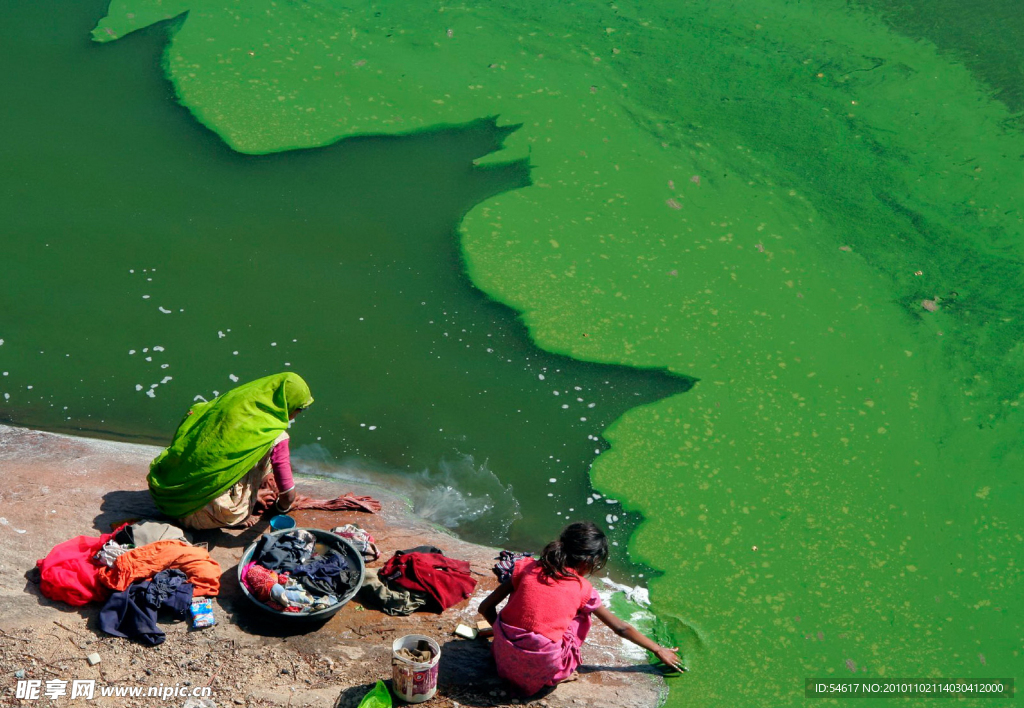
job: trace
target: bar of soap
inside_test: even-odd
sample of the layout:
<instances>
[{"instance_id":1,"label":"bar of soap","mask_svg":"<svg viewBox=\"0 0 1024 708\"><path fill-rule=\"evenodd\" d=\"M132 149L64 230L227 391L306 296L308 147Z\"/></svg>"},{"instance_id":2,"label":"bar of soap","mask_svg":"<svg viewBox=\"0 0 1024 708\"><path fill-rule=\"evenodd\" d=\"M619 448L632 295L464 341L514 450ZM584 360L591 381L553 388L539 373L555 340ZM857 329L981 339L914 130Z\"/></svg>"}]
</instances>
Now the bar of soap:
<instances>
[{"instance_id":1,"label":"bar of soap","mask_svg":"<svg viewBox=\"0 0 1024 708\"><path fill-rule=\"evenodd\" d=\"M87 655L86 659L88 664L91 666L93 666L101 662L101 658L99 654L94 652Z\"/></svg>"},{"instance_id":2,"label":"bar of soap","mask_svg":"<svg viewBox=\"0 0 1024 708\"><path fill-rule=\"evenodd\" d=\"M468 639L475 639L478 633L476 629L463 624L459 624L454 631L454 635Z\"/></svg>"},{"instance_id":3,"label":"bar of soap","mask_svg":"<svg viewBox=\"0 0 1024 708\"><path fill-rule=\"evenodd\" d=\"M485 620L478 620L476 625L478 632L486 630L491 629L491 625Z\"/></svg>"}]
</instances>

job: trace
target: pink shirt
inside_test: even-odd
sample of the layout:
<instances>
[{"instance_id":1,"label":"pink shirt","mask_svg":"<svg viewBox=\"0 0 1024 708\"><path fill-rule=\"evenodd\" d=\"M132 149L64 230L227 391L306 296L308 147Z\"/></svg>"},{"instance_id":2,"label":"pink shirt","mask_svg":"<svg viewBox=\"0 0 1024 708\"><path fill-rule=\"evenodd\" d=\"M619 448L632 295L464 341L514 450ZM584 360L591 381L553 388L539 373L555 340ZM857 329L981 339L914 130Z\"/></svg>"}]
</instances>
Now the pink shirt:
<instances>
[{"instance_id":1,"label":"pink shirt","mask_svg":"<svg viewBox=\"0 0 1024 708\"><path fill-rule=\"evenodd\" d=\"M575 616L590 605L595 594L590 581L576 575L567 579L553 579L540 576L541 565L537 560L526 558L516 563L511 580L513 590L506 605L500 613L502 622L517 628L542 635L555 642L560 642ZM590 611L600 606L599 598Z\"/></svg>"},{"instance_id":2,"label":"pink shirt","mask_svg":"<svg viewBox=\"0 0 1024 708\"><path fill-rule=\"evenodd\" d=\"M271 463L276 482L278 487L279 493L284 493L294 488L294 484L290 459L289 439L286 437L273 447L271 454Z\"/></svg>"}]
</instances>

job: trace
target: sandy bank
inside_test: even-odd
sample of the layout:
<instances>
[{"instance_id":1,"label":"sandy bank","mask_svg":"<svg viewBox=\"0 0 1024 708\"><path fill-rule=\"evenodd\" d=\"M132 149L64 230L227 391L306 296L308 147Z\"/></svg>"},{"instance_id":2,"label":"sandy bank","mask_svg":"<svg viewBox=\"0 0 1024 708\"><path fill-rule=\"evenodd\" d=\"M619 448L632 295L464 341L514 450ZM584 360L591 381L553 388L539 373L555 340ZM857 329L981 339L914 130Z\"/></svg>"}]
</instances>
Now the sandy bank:
<instances>
[{"instance_id":1,"label":"sandy bank","mask_svg":"<svg viewBox=\"0 0 1024 708\"><path fill-rule=\"evenodd\" d=\"M353 485L342 490L374 495L384 503L384 512L375 516L350 512L296 512L301 526L328 528L348 522L358 523L376 536L385 560L397 549L432 543L451 556L469 560L479 583L475 596L441 615L419 613L407 618L394 618L352 602L324 625L297 628L274 626L247 604L236 581L236 564L246 546L267 528L265 522L245 531L215 531L197 534L196 541L206 541L224 572L215 610L219 625L192 633L182 624L162 624L168 635L166 643L153 649L98 633L94 624L99 605L75 608L45 599L24 575L54 544L76 535L98 535L119 521L157 515L146 490L145 473L158 448L78 438L0 426L0 657L3 676L0 703L15 705L15 672L24 670L26 679L94 679L97 685L211 687L215 705L352 707L377 679L390 679L390 643L408 632L430 635L442 644L440 690L431 707L517 705L495 676L485 642L457 640L451 634L458 622L474 622L476 605L496 584L491 570L496 549L465 543L412 516L406 502L379 489ZM620 640L602 626L596 626L585 648L581 680L561 686L539 705L640 708L659 704L665 685L654 670L623 657ZM182 705L186 699L122 698L70 699L25 701L23 705ZM300 480L299 490L316 497L339 492L334 484ZM98 651L103 662L88 667L84 655Z\"/></svg>"}]
</instances>

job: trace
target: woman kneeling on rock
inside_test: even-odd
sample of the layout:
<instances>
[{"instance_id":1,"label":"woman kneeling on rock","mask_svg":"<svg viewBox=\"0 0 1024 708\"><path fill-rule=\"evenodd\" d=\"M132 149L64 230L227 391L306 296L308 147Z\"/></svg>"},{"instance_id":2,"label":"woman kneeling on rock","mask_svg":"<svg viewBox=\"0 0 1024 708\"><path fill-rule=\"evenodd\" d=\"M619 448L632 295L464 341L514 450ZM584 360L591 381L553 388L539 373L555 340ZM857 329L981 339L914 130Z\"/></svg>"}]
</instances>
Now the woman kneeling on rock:
<instances>
[{"instance_id":1,"label":"woman kneeling on rock","mask_svg":"<svg viewBox=\"0 0 1024 708\"><path fill-rule=\"evenodd\" d=\"M479 610L494 629L493 652L499 674L525 696L533 695L545 687L576 679L576 667L581 663L581 645L590 630L592 613L620 636L652 652L665 664L675 670L684 670L676 653L678 649L665 648L642 635L634 627L618 618L602 605L599 596L585 577L604 567L608 557L608 541L602 531L592 522L577 522L566 527L558 539L545 547L539 560L525 558L516 563L510 580L502 584L481 603ZM509 601L498 616L496 607L507 596Z\"/></svg>"},{"instance_id":2,"label":"woman kneeling on rock","mask_svg":"<svg viewBox=\"0 0 1024 708\"><path fill-rule=\"evenodd\" d=\"M295 498L287 431L291 420L313 402L308 385L299 375L289 372L266 377L238 387L208 402L200 402L193 406L179 425L172 442L151 464L148 481L151 494L160 511L180 520L185 527L200 529L254 525L258 519L252 515L262 481L273 471L279 494L276 503L276 511L287 512Z\"/></svg>"}]
</instances>

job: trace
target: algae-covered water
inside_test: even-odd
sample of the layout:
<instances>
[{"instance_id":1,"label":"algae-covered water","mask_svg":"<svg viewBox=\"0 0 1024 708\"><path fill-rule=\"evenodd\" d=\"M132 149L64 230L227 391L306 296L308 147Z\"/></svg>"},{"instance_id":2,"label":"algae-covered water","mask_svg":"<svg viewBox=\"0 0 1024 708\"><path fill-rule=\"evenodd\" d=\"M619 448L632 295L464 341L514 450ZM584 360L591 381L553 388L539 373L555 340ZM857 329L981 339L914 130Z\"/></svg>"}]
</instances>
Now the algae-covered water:
<instances>
[{"instance_id":1,"label":"algae-covered water","mask_svg":"<svg viewBox=\"0 0 1024 708\"><path fill-rule=\"evenodd\" d=\"M309 377L319 403L304 423L334 457L357 455L398 469L442 471L442 459L488 461L490 499L520 500L511 543L534 544L567 517L584 514L616 527L619 506L584 502L592 484L646 520L628 542L631 557L662 572L650 584L655 610L692 669L672 684L670 705L780 706L802 704L805 677L1014 677L1022 666L1020 473L1024 219L1023 14L1011 3L785 1L598 3L316 3L114 0L85 45L78 22L33 4L2 45L25 99L2 115L22 132L4 145L2 188L14 277L4 285L0 361L11 369L11 418L54 427L64 404L69 425L158 437L192 396L287 364ZM521 315L534 348L509 311L484 298L468 282ZM166 362L176 378L152 390Z\"/></svg>"}]
</instances>

